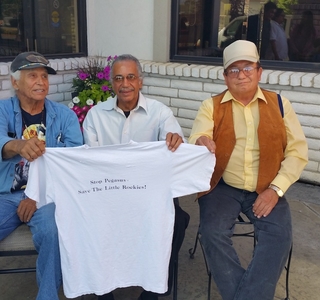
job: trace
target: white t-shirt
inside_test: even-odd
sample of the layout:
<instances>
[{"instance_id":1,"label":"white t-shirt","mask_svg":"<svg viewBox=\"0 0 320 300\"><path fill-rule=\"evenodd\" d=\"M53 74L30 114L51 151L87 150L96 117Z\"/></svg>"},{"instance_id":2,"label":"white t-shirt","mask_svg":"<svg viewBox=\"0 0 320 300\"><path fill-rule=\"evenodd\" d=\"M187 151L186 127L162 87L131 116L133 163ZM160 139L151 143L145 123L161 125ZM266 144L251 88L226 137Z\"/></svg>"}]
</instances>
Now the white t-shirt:
<instances>
[{"instance_id":1,"label":"white t-shirt","mask_svg":"<svg viewBox=\"0 0 320 300\"><path fill-rule=\"evenodd\" d=\"M30 198L36 200L40 206L52 201L56 202L56 222L58 227L64 291L66 297L71 298L93 293L100 295L121 287L140 286L147 290L162 294L167 291L168 271L174 223L174 209L172 198L208 190L215 163L215 156L205 147L183 144L174 152L168 150L165 141L157 142L134 143L90 148L86 146L71 148L47 148L45 154L30 164L29 177L26 193Z\"/></svg>"}]
</instances>

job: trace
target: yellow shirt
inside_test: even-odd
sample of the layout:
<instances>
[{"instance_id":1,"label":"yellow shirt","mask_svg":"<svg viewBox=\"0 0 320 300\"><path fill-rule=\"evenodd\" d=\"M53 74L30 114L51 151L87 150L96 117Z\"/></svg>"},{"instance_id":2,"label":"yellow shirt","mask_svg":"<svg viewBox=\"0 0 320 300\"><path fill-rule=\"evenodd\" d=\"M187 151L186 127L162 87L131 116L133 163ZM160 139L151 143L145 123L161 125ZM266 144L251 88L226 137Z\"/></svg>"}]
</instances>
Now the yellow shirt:
<instances>
[{"instance_id":1,"label":"yellow shirt","mask_svg":"<svg viewBox=\"0 0 320 300\"><path fill-rule=\"evenodd\" d=\"M222 99L222 103L228 101L232 101L232 106L236 139L236 144L226 168L223 174L223 180L231 186L249 191L255 191L257 182L259 165L259 145L257 131L259 123L259 117L258 98L267 102L259 86L257 91L251 102L245 106L234 98L228 90ZM308 160L308 149L305 137L298 119L288 99L282 97L284 112L284 119L287 135L287 146L284 155L285 158L277 175L272 182L284 192L298 179ZM200 107L189 138L189 143L195 144L196 140L201 136L206 136L212 140L214 127L213 114L213 102L211 98L204 101Z\"/></svg>"}]
</instances>

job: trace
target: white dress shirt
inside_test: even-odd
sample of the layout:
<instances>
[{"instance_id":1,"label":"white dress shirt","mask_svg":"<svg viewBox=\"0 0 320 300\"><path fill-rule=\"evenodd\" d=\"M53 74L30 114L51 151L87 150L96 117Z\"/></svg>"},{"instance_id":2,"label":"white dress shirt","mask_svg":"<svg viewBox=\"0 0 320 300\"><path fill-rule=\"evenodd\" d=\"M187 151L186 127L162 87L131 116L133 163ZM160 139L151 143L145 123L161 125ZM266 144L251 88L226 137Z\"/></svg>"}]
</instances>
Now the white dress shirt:
<instances>
[{"instance_id":1,"label":"white dress shirt","mask_svg":"<svg viewBox=\"0 0 320 300\"><path fill-rule=\"evenodd\" d=\"M137 106L132 110L127 118L122 110L117 105L117 97L111 98L104 102L97 105L90 109L83 123L83 131L85 143L91 146L97 146L119 144L127 143L131 140L138 142L164 141L168 132L177 133L182 137L184 137L181 127L174 116L170 108L158 101L143 96L140 92Z\"/></svg>"}]
</instances>

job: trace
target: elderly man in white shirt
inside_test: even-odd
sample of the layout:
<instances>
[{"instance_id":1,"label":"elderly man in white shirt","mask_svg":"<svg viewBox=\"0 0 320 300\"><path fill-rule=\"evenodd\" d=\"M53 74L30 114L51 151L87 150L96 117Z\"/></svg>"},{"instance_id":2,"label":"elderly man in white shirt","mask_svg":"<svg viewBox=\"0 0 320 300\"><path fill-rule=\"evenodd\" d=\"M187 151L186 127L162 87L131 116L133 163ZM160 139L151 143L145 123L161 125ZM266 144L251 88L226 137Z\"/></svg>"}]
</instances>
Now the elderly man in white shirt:
<instances>
[{"instance_id":1,"label":"elderly man in white shirt","mask_svg":"<svg viewBox=\"0 0 320 300\"><path fill-rule=\"evenodd\" d=\"M140 91L143 83L141 66L137 58L127 54L118 56L113 63L110 76L112 81L112 86L116 96L107 101L95 106L89 111L83 124L83 131L85 143L91 146L97 146L119 144L127 143L131 140L139 142L166 141L169 151L175 151L184 140L183 132L172 112L171 109L156 100L144 97ZM169 271L168 290L166 294L170 293L172 285L173 263L177 257L184 238L185 230L188 225L189 219L189 215L181 209L176 198L175 199L175 221L171 257L169 267ZM149 291L143 291L138 300L158 300L158 295ZM114 300L112 292L98 297L101 300Z\"/></svg>"}]
</instances>

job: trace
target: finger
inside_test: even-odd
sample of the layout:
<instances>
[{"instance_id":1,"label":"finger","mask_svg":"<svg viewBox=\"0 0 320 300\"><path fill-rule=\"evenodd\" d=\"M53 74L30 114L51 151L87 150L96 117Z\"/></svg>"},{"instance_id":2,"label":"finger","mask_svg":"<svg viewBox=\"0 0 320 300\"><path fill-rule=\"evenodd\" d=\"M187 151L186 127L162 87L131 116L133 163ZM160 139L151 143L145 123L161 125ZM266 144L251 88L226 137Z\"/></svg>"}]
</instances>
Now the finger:
<instances>
[{"instance_id":1,"label":"finger","mask_svg":"<svg viewBox=\"0 0 320 300\"><path fill-rule=\"evenodd\" d=\"M170 149L171 146L173 134L170 132L168 134L167 132L166 139L166 144L170 151L171 147Z\"/></svg>"},{"instance_id":2,"label":"finger","mask_svg":"<svg viewBox=\"0 0 320 300\"><path fill-rule=\"evenodd\" d=\"M23 222L27 222L29 213L28 210L27 206L23 212L22 216L21 217L21 221Z\"/></svg>"},{"instance_id":3,"label":"finger","mask_svg":"<svg viewBox=\"0 0 320 300\"><path fill-rule=\"evenodd\" d=\"M29 222L34 214L34 212L37 210L33 209L29 211L26 213L25 221L23 222Z\"/></svg>"},{"instance_id":4,"label":"finger","mask_svg":"<svg viewBox=\"0 0 320 300\"><path fill-rule=\"evenodd\" d=\"M36 138L36 142L37 150L40 151L39 156L43 154L44 152L45 154L45 142Z\"/></svg>"},{"instance_id":5,"label":"finger","mask_svg":"<svg viewBox=\"0 0 320 300\"><path fill-rule=\"evenodd\" d=\"M34 159L30 154L29 157L24 157L30 162L34 161Z\"/></svg>"},{"instance_id":6,"label":"finger","mask_svg":"<svg viewBox=\"0 0 320 300\"><path fill-rule=\"evenodd\" d=\"M214 142L213 141L209 141L211 142L207 145L207 148L211 153L215 153L216 146Z\"/></svg>"},{"instance_id":7,"label":"finger","mask_svg":"<svg viewBox=\"0 0 320 300\"><path fill-rule=\"evenodd\" d=\"M263 213L263 217L266 217L271 213L272 209L273 208L269 208L266 210L267 211Z\"/></svg>"},{"instance_id":8,"label":"finger","mask_svg":"<svg viewBox=\"0 0 320 300\"><path fill-rule=\"evenodd\" d=\"M35 152L30 151L30 152L23 154L20 155L30 162L34 161L38 156L37 155Z\"/></svg>"},{"instance_id":9,"label":"finger","mask_svg":"<svg viewBox=\"0 0 320 300\"><path fill-rule=\"evenodd\" d=\"M172 137L172 139L168 147L170 151L171 150L173 152L177 149L182 142L183 142L182 137L177 134L174 134Z\"/></svg>"},{"instance_id":10,"label":"finger","mask_svg":"<svg viewBox=\"0 0 320 300\"><path fill-rule=\"evenodd\" d=\"M256 212L256 215L254 215L258 218L261 218L263 215L263 211Z\"/></svg>"},{"instance_id":11,"label":"finger","mask_svg":"<svg viewBox=\"0 0 320 300\"><path fill-rule=\"evenodd\" d=\"M266 205L258 212L257 216L258 218L265 217L263 216L267 215L267 213L271 211L270 206L271 205Z\"/></svg>"},{"instance_id":12,"label":"finger","mask_svg":"<svg viewBox=\"0 0 320 300\"><path fill-rule=\"evenodd\" d=\"M202 144L202 145L207 147L208 151L212 153L215 153L215 143L213 141L207 140L209 141L204 141Z\"/></svg>"},{"instance_id":13,"label":"finger","mask_svg":"<svg viewBox=\"0 0 320 300\"><path fill-rule=\"evenodd\" d=\"M273 207L270 203L266 203L262 201L260 201L258 206L254 205L253 210L254 214L257 218L266 217L271 211Z\"/></svg>"},{"instance_id":14,"label":"finger","mask_svg":"<svg viewBox=\"0 0 320 300\"><path fill-rule=\"evenodd\" d=\"M173 134L174 133L169 132L168 134L167 132L166 139L166 144L169 145L171 141Z\"/></svg>"},{"instance_id":15,"label":"finger","mask_svg":"<svg viewBox=\"0 0 320 300\"><path fill-rule=\"evenodd\" d=\"M25 213L25 207L21 205L19 205L17 210L17 214L21 222L26 222L24 221L25 219L24 215Z\"/></svg>"},{"instance_id":16,"label":"finger","mask_svg":"<svg viewBox=\"0 0 320 300\"><path fill-rule=\"evenodd\" d=\"M207 147L208 151L212 152L210 153L215 153L215 150L216 146L214 142L215 141L210 140L209 138L205 136L203 136L199 137L196 141L196 145L205 146Z\"/></svg>"},{"instance_id":17,"label":"finger","mask_svg":"<svg viewBox=\"0 0 320 300\"><path fill-rule=\"evenodd\" d=\"M198 145L202 146L206 146L205 141L206 141L206 137L200 136L202 137L200 137L197 139L195 144Z\"/></svg>"},{"instance_id":18,"label":"finger","mask_svg":"<svg viewBox=\"0 0 320 300\"><path fill-rule=\"evenodd\" d=\"M34 142L25 146L23 150L22 148L21 155L29 161L32 161L43 155L43 154L45 151L45 144L42 142L38 140L38 142Z\"/></svg>"},{"instance_id":19,"label":"finger","mask_svg":"<svg viewBox=\"0 0 320 300\"><path fill-rule=\"evenodd\" d=\"M252 209L255 216L255 217L260 218L262 216L262 212L264 208L264 204L260 201L258 200L260 199L257 199L253 206L253 209Z\"/></svg>"},{"instance_id":20,"label":"finger","mask_svg":"<svg viewBox=\"0 0 320 300\"><path fill-rule=\"evenodd\" d=\"M35 159L42 155L45 151L45 144L44 142L39 140L36 138L34 138L33 143L31 145L31 149L29 154Z\"/></svg>"},{"instance_id":21,"label":"finger","mask_svg":"<svg viewBox=\"0 0 320 300\"><path fill-rule=\"evenodd\" d=\"M166 143L168 147L168 149L174 152L182 142L183 141L181 136L179 134L175 133L168 133L166 136Z\"/></svg>"}]
</instances>

